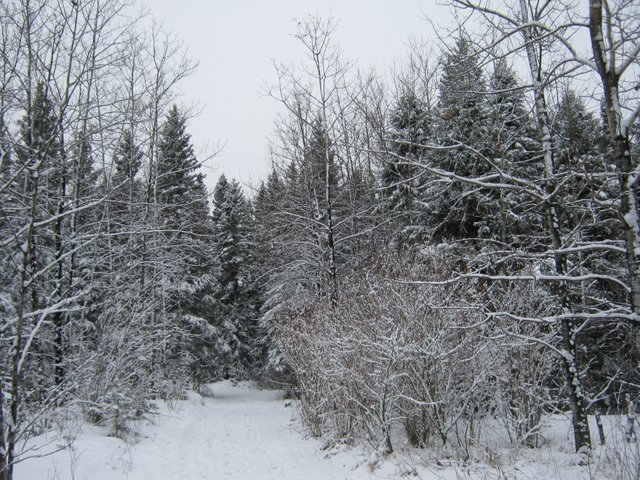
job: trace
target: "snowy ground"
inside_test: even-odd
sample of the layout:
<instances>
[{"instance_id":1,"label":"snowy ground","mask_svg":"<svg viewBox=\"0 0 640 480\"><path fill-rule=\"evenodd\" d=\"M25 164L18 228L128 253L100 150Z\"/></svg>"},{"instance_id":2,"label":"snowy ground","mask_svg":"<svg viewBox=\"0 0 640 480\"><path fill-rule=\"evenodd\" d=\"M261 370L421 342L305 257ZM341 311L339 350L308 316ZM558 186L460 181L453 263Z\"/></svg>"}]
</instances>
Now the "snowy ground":
<instances>
[{"instance_id":1,"label":"snowy ground","mask_svg":"<svg viewBox=\"0 0 640 480\"><path fill-rule=\"evenodd\" d=\"M352 472L351 468L358 464L358 459L353 456L344 457L350 464L340 460L339 455L327 460L318 441L304 439L291 422L294 407L284 400L280 392L259 390L242 383L235 386L228 382L211 385L213 399L193 395L189 400L161 406L161 415L150 424L141 426L141 435L133 445L105 435L105 429L84 425L71 450L60 451L54 455L31 459L16 466L16 480L54 479L95 480L225 479L248 480L271 479L286 480L353 479L370 478L367 472ZM61 441L52 435L39 437L40 444L55 441L46 448L53 449Z\"/></svg>"},{"instance_id":2,"label":"snowy ground","mask_svg":"<svg viewBox=\"0 0 640 480\"><path fill-rule=\"evenodd\" d=\"M417 478L426 480L507 479L550 479L615 478L616 448L597 449L592 464L585 464L582 458L570 452L566 423L559 419L552 421L549 430L553 435L548 448L520 452L517 459L506 451L487 447L485 457L469 465L446 460L426 451L404 449L402 453L380 462L372 471L368 457L362 449L339 448L323 451L321 441L304 438L293 420L295 406L284 400L280 392L259 390L246 383L222 382L211 386L212 399L193 394L190 399L160 406L160 415L151 423L139 426L139 434L134 441L127 442L107 436L104 428L86 425L75 435L72 447L48 455L31 458L16 466L16 480L149 480L175 479L192 480L202 479L271 480L341 480ZM42 454L52 450L65 441L59 434L53 432L33 440L32 446L44 446L34 453Z\"/></svg>"}]
</instances>

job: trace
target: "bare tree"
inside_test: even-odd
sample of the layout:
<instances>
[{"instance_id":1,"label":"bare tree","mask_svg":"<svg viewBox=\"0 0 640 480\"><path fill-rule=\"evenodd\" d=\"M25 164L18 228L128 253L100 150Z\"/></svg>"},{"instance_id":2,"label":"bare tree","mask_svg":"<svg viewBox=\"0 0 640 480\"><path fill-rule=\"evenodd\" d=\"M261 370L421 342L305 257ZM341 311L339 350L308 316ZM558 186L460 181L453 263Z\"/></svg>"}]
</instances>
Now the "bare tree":
<instances>
[{"instance_id":1,"label":"bare tree","mask_svg":"<svg viewBox=\"0 0 640 480\"><path fill-rule=\"evenodd\" d=\"M629 287L630 311L638 322L640 311L640 236L637 176L638 158L632 158L631 133L640 113L639 85L637 81L637 73L640 66L640 16L634 2L622 0L591 0L589 4L589 29L593 54L593 67L600 79L611 147L611 160L616 169L620 189L618 207L624 226L627 260L627 279Z\"/></svg>"},{"instance_id":2,"label":"bare tree","mask_svg":"<svg viewBox=\"0 0 640 480\"><path fill-rule=\"evenodd\" d=\"M303 214L290 212L292 222L297 215L297 221L305 223L315 237L312 241L317 245L317 264L325 279L319 284L335 305L339 294L339 268L342 261L340 252L347 236L345 228L350 220L339 211L341 206L348 202L348 195L354 191L342 190L339 185L354 180L356 159L353 144L357 139L342 128L354 104L353 97L347 94L347 78L351 65L343 63L338 50L332 39L335 23L316 16L306 19L300 23L296 37L304 48L308 62L300 75L294 68L281 65L277 67L279 85L269 90L270 95L282 103L291 116L287 135L294 134L295 138L283 141L283 148L297 148L293 158L284 152L283 158L290 157L303 180L308 197L305 201L311 210Z\"/></svg>"},{"instance_id":3,"label":"bare tree","mask_svg":"<svg viewBox=\"0 0 640 480\"><path fill-rule=\"evenodd\" d=\"M193 70L187 59L179 62L173 44L166 39L164 52L154 56L143 48L144 41L134 42L136 19L128 18L127 2L94 0L83 2L50 2L34 0L5 1L0 8L0 53L2 57L0 105L1 194L0 211L1 285L0 386L2 390L0 412L0 479L11 480L14 464L30 454L20 450L21 443L38 430L45 409L80 397L98 413L105 402L114 400L113 387L127 385L148 396L150 390L143 365L138 365L151 344L134 341L122 343L136 323L150 317L157 306L145 299L137 308L126 308L124 299L114 294L113 302L105 301L106 292L116 284L114 278L141 276L132 249L129 265L118 263L112 238L127 237L131 245L139 243L142 219L125 229L111 230L110 205L119 190L111 178L118 142L125 124L136 141L136 126L143 123L145 112L154 110L156 128L164 105L172 96L176 82ZM133 194L136 173L128 177L129 194L124 202L129 208L142 209L141 200ZM157 60L156 81L145 82L151 61ZM108 365L108 356L122 351L124 361ZM148 151L155 152L157 138L152 135ZM96 378L104 374L111 381L98 385ZM105 309L98 314L92 305L100 301ZM107 334L102 328L108 324L113 328Z\"/></svg>"},{"instance_id":4,"label":"bare tree","mask_svg":"<svg viewBox=\"0 0 640 480\"><path fill-rule=\"evenodd\" d=\"M628 285L616 277L615 268L593 269L598 263L593 261L606 251L617 257L621 251L617 238L594 238L586 221L590 217L598 216L597 210L606 205L595 196L588 198L569 198L562 193L567 182L579 181L580 172L559 172L555 160L555 149L548 103L550 88L557 81L585 73L594 68L594 63L572 43L571 36L588 25L569 5L537 4L524 0L495 6L490 2L454 1L455 6L481 16L491 33L477 42L476 55L483 59L495 57L523 58L528 68L531 80L529 87L533 101L533 112L536 118L540 148L539 159L543 176L539 185L517 172L508 171L488 157L484 160L491 166L486 176L471 178L455 171L427 166L427 170L438 177L468 184L477 188L512 192L519 191L534 202L545 220L545 239L540 239L549 246L546 253L529 257L549 258L553 261L554 273L549 277L558 302L559 313L553 319L559 327L560 349L556 350L562 363L573 416L575 450L587 449L591 443L586 413L587 399L578 358L578 338L594 322L605 322L613 316L623 322L635 318L632 280L635 269L632 256L633 225L637 223L632 196L621 194L621 218L626 222L629 281ZM620 4L618 27L610 29L609 41L611 46L626 36L621 32L634 30L629 23L633 17L628 5ZM598 307L604 282L610 282L630 291L630 303L627 309L618 294L609 295L607 305ZM630 58L638 54L632 33L630 42L626 44L619 73L623 73L633 62ZM585 213L580 224L569 227L561 220L569 209L579 209ZM595 15L592 7L591 31L595 40L603 38L596 25L602 25L602 18ZM608 103L607 117L615 117L616 101L613 97ZM608 185L609 172L604 168L599 174L603 185ZM488 275L482 269L473 275L496 280L500 275ZM638 109L630 108L628 117L621 125L636 118ZM463 142L448 148L464 148L472 152L474 147ZM588 298L578 293L596 287ZM518 276L510 276L507 271L502 277L518 281ZM609 125L615 127L619 121L609 118ZM608 69L603 78L615 79ZM631 152L628 145L619 152ZM601 63L600 70L605 71L606 63ZM619 139L620 148L625 143ZM578 261L580 269L574 268Z\"/></svg>"}]
</instances>

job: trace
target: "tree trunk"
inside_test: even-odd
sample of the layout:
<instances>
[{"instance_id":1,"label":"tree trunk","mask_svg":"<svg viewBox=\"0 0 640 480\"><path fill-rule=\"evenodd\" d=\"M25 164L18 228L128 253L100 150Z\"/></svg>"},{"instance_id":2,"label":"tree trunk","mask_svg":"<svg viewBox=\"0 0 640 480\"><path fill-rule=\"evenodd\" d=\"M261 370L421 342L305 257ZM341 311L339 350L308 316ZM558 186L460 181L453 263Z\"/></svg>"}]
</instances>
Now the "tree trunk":
<instances>
[{"instance_id":1,"label":"tree trunk","mask_svg":"<svg viewBox=\"0 0 640 480\"><path fill-rule=\"evenodd\" d=\"M570 320L562 320L562 339L564 355L562 361L566 384L569 393L569 397L572 413L572 419L574 442L576 453L591 448L591 440L590 431L586 409L586 403L581 378L579 372L576 353L576 330L574 322Z\"/></svg>"},{"instance_id":2,"label":"tree trunk","mask_svg":"<svg viewBox=\"0 0 640 480\"><path fill-rule=\"evenodd\" d=\"M29 291L34 289L32 282L34 271L30 271L32 252L35 246L32 242L36 220L38 201L39 172L42 159L38 159L32 169L30 175L33 181L33 189L31 196L29 227L26 234L27 242L21 249L22 258L19 278L20 282L18 300L16 306L16 315L14 337L11 354L10 367L10 382L8 406L8 421L3 421L2 425L5 447L2 464L0 464L0 480L13 480L13 469L15 461L15 454L19 432L18 432L21 395L20 387L21 379L20 364L21 360L25 309Z\"/></svg>"},{"instance_id":3,"label":"tree trunk","mask_svg":"<svg viewBox=\"0 0 640 480\"><path fill-rule=\"evenodd\" d=\"M602 0L589 0L589 25L591 42L596 68L600 76L603 90L608 127L612 150L611 155L618 172L620 188L620 215L623 221L627 258L627 279L630 290L629 297L629 305L632 313L640 316L640 243L639 208L636 190L638 181L638 175L633 169L629 136L629 127L622 116L622 112L619 96L619 88L620 76L628 65L617 72L616 59L616 44L606 44L603 28L603 5ZM607 31L607 39L611 32Z\"/></svg>"},{"instance_id":4,"label":"tree trunk","mask_svg":"<svg viewBox=\"0 0 640 480\"><path fill-rule=\"evenodd\" d=\"M329 261L330 283L330 298L332 307L336 307L338 300L338 286L336 256L333 221L331 179L331 171L332 161L328 145L325 152L326 170L325 180L326 184L325 197L327 221L327 242L330 256Z\"/></svg>"},{"instance_id":5,"label":"tree trunk","mask_svg":"<svg viewBox=\"0 0 640 480\"><path fill-rule=\"evenodd\" d=\"M63 256L65 251L63 234L65 205L66 190L67 190L66 154L63 152L60 159L60 176L58 189L57 208L56 214L57 218L54 225L55 260L56 264L55 295L59 303L64 296L64 290L65 276ZM58 387L64 382L64 355L63 334L65 313L61 311L55 311L52 316L52 320L55 332L54 335L54 384Z\"/></svg>"},{"instance_id":6,"label":"tree trunk","mask_svg":"<svg viewBox=\"0 0 640 480\"><path fill-rule=\"evenodd\" d=\"M522 28L535 98L535 110L543 152L546 191L549 197L544 207L548 231L553 249L557 252L562 248L562 242L558 213L551 196L553 189L552 183L555 171L550 123L546 103L542 73L542 68L535 47L538 43L531 28ZM577 364L575 326L573 320L562 320L561 332L563 351L562 362L572 415L575 451L580 451L591 447L590 435L582 382ZM571 306L566 283L561 281L558 291L558 296L563 313L571 313ZM555 253L555 270L558 275L564 275L566 259L564 254ZM523 24L529 23L528 11L526 0L520 0L522 20Z\"/></svg>"}]
</instances>

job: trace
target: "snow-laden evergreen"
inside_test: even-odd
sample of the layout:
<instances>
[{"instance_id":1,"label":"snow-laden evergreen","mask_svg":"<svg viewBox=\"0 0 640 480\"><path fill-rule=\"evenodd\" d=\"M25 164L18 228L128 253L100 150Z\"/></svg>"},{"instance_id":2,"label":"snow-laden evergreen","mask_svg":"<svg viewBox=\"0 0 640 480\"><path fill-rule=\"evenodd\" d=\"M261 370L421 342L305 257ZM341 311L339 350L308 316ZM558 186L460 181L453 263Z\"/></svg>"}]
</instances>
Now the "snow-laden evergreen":
<instances>
[{"instance_id":1,"label":"snow-laden evergreen","mask_svg":"<svg viewBox=\"0 0 640 480\"><path fill-rule=\"evenodd\" d=\"M218 368L227 376L242 377L254 375L259 367L256 362L259 353L257 325L261 301L255 262L256 248L254 237L253 209L243 192L238 182L234 180L229 182L223 174L219 179L213 194L213 212L212 253L214 257L214 267L213 274L215 285L212 294L215 299L213 322L218 332L214 348L218 363Z\"/></svg>"}]
</instances>

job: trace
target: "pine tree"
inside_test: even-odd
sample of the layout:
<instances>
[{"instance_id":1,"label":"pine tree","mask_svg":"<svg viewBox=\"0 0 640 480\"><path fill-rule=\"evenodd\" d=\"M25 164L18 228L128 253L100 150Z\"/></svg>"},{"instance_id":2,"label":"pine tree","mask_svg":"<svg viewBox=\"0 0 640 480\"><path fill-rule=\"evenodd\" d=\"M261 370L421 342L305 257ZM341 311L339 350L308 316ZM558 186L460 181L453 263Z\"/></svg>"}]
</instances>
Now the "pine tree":
<instances>
[{"instance_id":1,"label":"pine tree","mask_svg":"<svg viewBox=\"0 0 640 480\"><path fill-rule=\"evenodd\" d=\"M251 375L256 367L255 362L257 343L257 320L260 308L259 293L255 276L255 251L253 217L251 206L245 197L240 186L235 180L229 183L223 174L215 187L213 198L213 249L215 253L216 281L215 297L217 302L216 323L220 335L216 348L221 362L227 374Z\"/></svg>"},{"instance_id":2,"label":"pine tree","mask_svg":"<svg viewBox=\"0 0 640 480\"><path fill-rule=\"evenodd\" d=\"M382 178L383 192L386 198L385 208L392 213L399 214L404 217L397 226L402 228L408 225L415 226L419 223L420 212L419 201L421 177L418 166L425 151L424 145L429 142L430 128L430 121L427 105L419 98L413 89L407 88L400 96L395 107L390 116L389 120L392 138L390 148L394 155L383 165Z\"/></svg>"},{"instance_id":3,"label":"pine tree","mask_svg":"<svg viewBox=\"0 0 640 480\"><path fill-rule=\"evenodd\" d=\"M430 160L434 166L459 176L472 178L480 176L489 170L487 141L488 127L488 115L486 97L486 82L471 43L466 37L460 36L456 41L455 46L443 59L442 75L439 86L439 118L435 128L435 139L437 145L450 148L429 153ZM492 208L493 199L488 197L485 191L470 187L460 182L430 182L429 186L424 189L423 199L430 214L428 218L428 227L432 229L434 237L445 237L459 238L485 236L490 234L482 222Z\"/></svg>"},{"instance_id":4,"label":"pine tree","mask_svg":"<svg viewBox=\"0 0 640 480\"><path fill-rule=\"evenodd\" d=\"M206 344L212 336L208 320L214 307L212 294L214 278L211 273L213 266L211 238L212 227L207 205L207 194L202 174L198 172L199 165L194 153L189 135L186 131L186 119L174 104L170 110L162 127L158 147L159 153L156 171L156 220L160 233L153 241L156 275L160 282L155 286L161 307L158 313L161 320L171 328L170 344L164 346L161 354L161 365L165 368L190 369L193 380L201 380L199 376L208 374L211 368L208 347L193 339L200 337Z\"/></svg>"}]
</instances>

